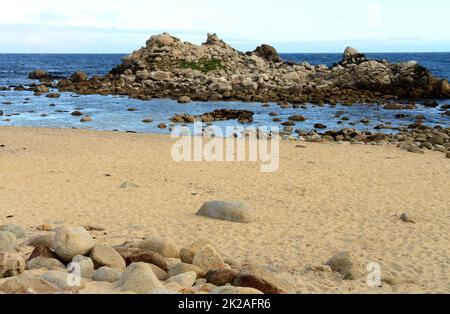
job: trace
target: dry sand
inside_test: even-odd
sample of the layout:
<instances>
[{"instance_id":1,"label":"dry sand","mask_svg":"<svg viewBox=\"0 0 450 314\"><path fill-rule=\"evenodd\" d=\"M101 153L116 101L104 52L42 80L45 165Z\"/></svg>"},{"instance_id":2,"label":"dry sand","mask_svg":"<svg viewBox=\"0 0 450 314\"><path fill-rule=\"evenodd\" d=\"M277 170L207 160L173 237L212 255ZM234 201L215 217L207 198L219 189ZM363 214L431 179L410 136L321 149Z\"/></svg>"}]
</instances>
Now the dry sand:
<instances>
[{"instance_id":1,"label":"dry sand","mask_svg":"<svg viewBox=\"0 0 450 314\"><path fill-rule=\"evenodd\" d=\"M416 155L401 151L393 146L370 146L326 144L305 144L306 148L299 148L292 142L282 142L280 168L276 173L260 173L258 164L245 162L208 163L176 163L169 157L173 140L166 136L86 131L1 127L0 133L0 168L0 224L15 223L32 228L45 223L53 225L99 225L106 228L107 234L97 233L97 237L111 244L119 244L125 241L150 235L156 235L171 238L181 246L203 237L212 240L223 255L240 262L264 267L293 284L299 292L354 293L450 292L450 160L440 153L428 152L424 155ZM306 265L321 265L339 251L349 251L364 265L370 262L380 262L384 278L388 279L381 288L369 288L363 279L355 281L342 281L331 273L305 270ZM255 221L248 225L212 220L194 215L202 203L211 200L237 200L247 202L255 211ZM416 224L403 223L398 217L405 211L416 220ZM120 188L123 182L133 182L137 187Z\"/></svg>"}]
</instances>

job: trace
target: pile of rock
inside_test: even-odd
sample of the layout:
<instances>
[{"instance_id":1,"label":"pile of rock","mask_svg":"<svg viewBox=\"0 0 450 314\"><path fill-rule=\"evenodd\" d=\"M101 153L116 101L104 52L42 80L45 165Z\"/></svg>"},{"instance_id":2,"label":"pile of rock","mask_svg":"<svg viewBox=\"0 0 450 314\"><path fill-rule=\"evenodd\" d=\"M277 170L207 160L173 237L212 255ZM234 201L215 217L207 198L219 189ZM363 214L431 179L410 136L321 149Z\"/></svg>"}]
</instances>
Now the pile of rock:
<instances>
[{"instance_id":1,"label":"pile of rock","mask_svg":"<svg viewBox=\"0 0 450 314\"><path fill-rule=\"evenodd\" d=\"M349 142L353 144L369 144L373 145L388 144L392 144L396 145L401 149L413 153L420 154L424 154L426 150L430 150L444 153L449 159L450 149L450 128L434 127L425 126L422 122L417 122L406 128L399 128L397 133L375 133L368 131L361 131L351 128L345 128L339 131L329 130L321 133L316 130L309 131L297 130L295 131L301 141L314 142L322 142L329 141L341 143L345 142Z\"/></svg>"},{"instance_id":2,"label":"pile of rock","mask_svg":"<svg viewBox=\"0 0 450 314\"><path fill-rule=\"evenodd\" d=\"M124 58L123 63L114 68L107 76L87 79L87 75L74 75L69 79L60 80L57 86L61 91L72 91L82 94L118 94L140 99L161 98L170 98L184 102L192 100L204 101L211 100L234 100L268 102L289 101L295 103L311 102L318 103L346 103L378 101L382 102L389 96L403 97L411 99L420 98L450 98L450 84L431 75L431 73L415 62L392 64L385 61L370 60L353 48L347 48L341 62L329 68L323 65L313 66L305 62L301 63L283 62L274 48L268 45L259 46L254 52L242 53L232 48L216 35L209 34L206 42L200 46L189 43L165 33L150 38L144 47Z\"/></svg>"},{"instance_id":3,"label":"pile of rock","mask_svg":"<svg viewBox=\"0 0 450 314\"><path fill-rule=\"evenodd\" d=\"M277 294L293 292L293 287L270 274L260 270L242 266L235 262L227 262L218 251L214 244L206 240L200 240L180 249L175 243L167 239L152 237L143 240L127 242L116 247L97 243L89 231L84 227L59 227L54 229L49 226L42 228L50 231L27 230L17 225L0 226L0 292L11 294L17 293L26 294L84 293L92 287L102 287L106 290L96 292L154 294ZM241 204L234 203L227 208L217 202L204 205L201 211L209 213L216 212L228 213L233 212L232 216L248 222L248 208ZM244 211L247 216L235 214L240 210ZM240 207L234 211L233 206Z\"/></svg>"}]
</instances>

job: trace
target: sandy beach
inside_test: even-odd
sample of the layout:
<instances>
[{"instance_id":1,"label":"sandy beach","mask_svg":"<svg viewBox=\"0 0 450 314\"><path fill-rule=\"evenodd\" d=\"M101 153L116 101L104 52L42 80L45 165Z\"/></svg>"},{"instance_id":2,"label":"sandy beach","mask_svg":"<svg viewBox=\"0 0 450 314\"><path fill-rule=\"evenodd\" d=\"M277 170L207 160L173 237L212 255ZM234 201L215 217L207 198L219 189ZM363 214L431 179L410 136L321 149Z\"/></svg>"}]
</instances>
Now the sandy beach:
<instances>
[{"instance_id":1,"label":"sandy beach","mask_svg":"<svg viewBox=\"0 0 450 314\"><path fill-rule=\"evenodd\" d=\"M112 245L153 235L172 239L181 247L199 239L210 239L223 256L241 263L258 266L289 282L299 293L391 293L450 292L450 194L450 162L439 152L428 152L424 155L411 154L392 146L341 145L305 143L305 148L298 147L298 142L281 142L280 169L273 173L261 173L257 163L241 162L173 162L170 153L174 141L167 136L72 130L0 127L0 187L0 224L18 224L33 229L43 224L80 226L97 225L106 229L105 233L95 233L96 238ZM331 256L342 251L349 251L364 266L371 262L378 262L382 268L383 287L369 288L365 277L355 281L343 281L331 273L311 270L307 265L323 265ZM196 212L204 202L212 200L233 200L245 202L254 210L255 218L251 224L238 224L196 216ZM417 223L405 223L398 218L405 212ZM127 188L120 188L127 181Z\"/></svg>"}]
</instances>

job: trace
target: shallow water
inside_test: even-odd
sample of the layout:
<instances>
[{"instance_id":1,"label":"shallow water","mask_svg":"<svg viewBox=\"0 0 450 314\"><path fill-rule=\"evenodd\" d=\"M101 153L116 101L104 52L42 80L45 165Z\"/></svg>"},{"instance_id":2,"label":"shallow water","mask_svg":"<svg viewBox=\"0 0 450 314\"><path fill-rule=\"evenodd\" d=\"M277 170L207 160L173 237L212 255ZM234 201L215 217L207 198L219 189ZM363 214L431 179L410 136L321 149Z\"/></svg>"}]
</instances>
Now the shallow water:
<instances>
[{"instance_id":1,"label":"shallow water","mask_svg":"<svg viewBox=\"0 0 450 314\"><path fill-rule=\"evenodd\" d=\"M88 129L130 131L149 133L165 133L169 131L160 129L156 126L162 122L169 124L169 119L177 113L187 113L193 115L198 115L218 109L243 109L255 112L254 126L281 126L268 115L271 112L278 112L283 122L291 115L304 115L308 120L296 124L295 129L311 130L317 122L327 125L329 129L340 129L346 127L374 131L375 126L388 122L394 127L405 126L414 122L416 115L425 115L427 125L450 127L450 117L441 115L439 108L430 109L419 105L417 109L404 111L386 110L377 105L356 105L349 107L338 105L333 107L328 105L322 106L308 105L306 109L282 109L273 103L267 108L258 103L224 102L195 102L188 104L179 104L173 100L159 99L143 101L120 96L104 96L96 95L78 96L72 93L63 93L60 99L50 99L43 96L34 96L32 92L0 91L0 109L5 113L0 119L0 126L27 126L61 128L81 128ZM0 55L0 86L19 85L27 85L34 81L26 79L29 72L35 69L44 68L54 75L68 76L76 70L86 71L90 75L104 75L114 66L120 62L123 55ZM450 78L450 53L448 54L402 54L371 55L372 58L400 61L415 59L427 66L437 75ZM339 60L340 54L290 54L282 56L287 60L307 61L313 64L331 64ZM80 110L84 113L92 116L93 121L88 123L80 123L80 117L72 117L70 113L75 110ZM345 111L350 120L338 124L339 119L334 116L339 111ZM214 123L221 126L238 125L236 121ZM143 119L150 116L154 119L154 123L142 123ZM408 114L408 118L398 119L394 116L399 113ZM372 122L368 125L358 122L367 118ZM127 108L139 109L132 112ZM450 101L440 101L441 105Z\"/></svg>"}]
</instances>

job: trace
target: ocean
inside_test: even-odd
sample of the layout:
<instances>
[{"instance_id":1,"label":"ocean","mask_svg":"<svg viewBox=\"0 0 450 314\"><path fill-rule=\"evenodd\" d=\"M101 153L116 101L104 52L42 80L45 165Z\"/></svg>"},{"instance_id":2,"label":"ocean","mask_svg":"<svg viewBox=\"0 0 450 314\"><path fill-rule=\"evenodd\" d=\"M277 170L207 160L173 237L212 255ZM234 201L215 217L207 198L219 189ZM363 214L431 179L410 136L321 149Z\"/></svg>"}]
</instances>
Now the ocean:
<instances>
[{"instance_id":1,"label":"ocean","mask_svg":"<svg viewBox=\"0 0 450 314\"><path fill-rule=\"evenodd\" d=\"M314 124L319 123L327 125L329 129L340 129L346 127L351 127L362 130L374 131L374 127L382 123L389 122L394 126L403 126L414 122L417 115L425 115L427 124L450 127L450 118L441 114L438 108L431 109L420 106L415 110L407 111L408 117L400 119L395 118L398 111L386 110L376 105L355 105L351 107L331 106L309 106L305 109L280 109L275 103L265 109L258 103L222 102L195 102L185 105L181 105L171 100L159 99L144 101L136 100L121 96L106 96L94 95L80 96L69 93L63 93L61 98L55 99L36 97L30 92L0 91L0 110L4 111L4 116L0 117L0 126L27 126L61 128L82 128L87 129L129 131L148 133L165 133L169 131L157 129L157 125L161 122L167 123L172 116L178 113L201 114L218 109L245 109L255 112L255 126L272 126L277 125L268 114L274 110L280 113L279 118L286 120L289 115L301 114L307 117L307 121L298 124L296 128L307 130L313 129ZM124 54L0 54L0 86L28 85L34 81L28 80L28 73L37 69L44 69L57 76L69 76L77 70L85 71L89 75L104 75L122 61ZM416 60L427 68L437 77L450 79L450 53L387 53L383 54L366 54L373 59L397 62ZM341 59L342 54L280 54L285 61L301 62L305 61L315 65L322 64L330 66ZM80 109L94 118L92 123L83 123L69 114L76 109ZM346 111L351 120L337 125L336 111ZM151 115L156 122L146 125L140 121ZM371 124L363 124L358 121L368 118ZM131 112L127 111L131 106L139 110ZM222 125L233 123L228 121L217 124ZM450 102L443 100L442 104Z\"/></svg>"}]
</instances>

